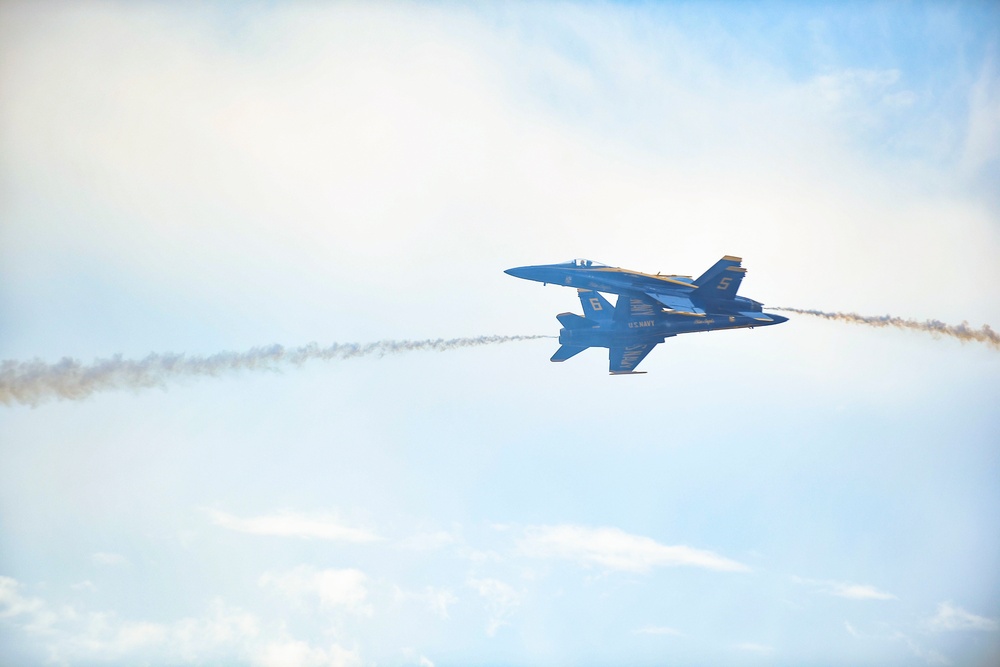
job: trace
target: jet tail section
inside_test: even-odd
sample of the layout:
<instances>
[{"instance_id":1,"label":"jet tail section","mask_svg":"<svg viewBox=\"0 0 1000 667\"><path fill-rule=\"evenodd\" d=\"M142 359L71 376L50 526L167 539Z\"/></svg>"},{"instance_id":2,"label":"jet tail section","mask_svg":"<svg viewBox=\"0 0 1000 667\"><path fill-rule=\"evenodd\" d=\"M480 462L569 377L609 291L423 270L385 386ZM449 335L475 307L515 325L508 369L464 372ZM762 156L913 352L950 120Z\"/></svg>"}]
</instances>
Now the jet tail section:
<instances>
[{"instance_id":1,"label":"jet tail section","mask_svg":"<svg viewBox=\"0 0 1000 667\"><path fill-rule=\"evenodd\" d=\"M556 316L558 321L567 329L575 329L590 328L594 326L594 324L583 317L572 313L561 313Z\"/></svg>"},{"instance_id":2,"label":"jet tail section","mask_svg":"<svg viewBox=\"0 0 1000 667\"><path fill-rule=\"evenodd\" d=\"M618 299L613 318L615 322L626 322L644 319L651 319L657 316L663 308L657 301L642 297L621 295Z\"/></svg>"},{"instance_id":3,"label":"jet tail section","mask_svg":"<svg viewBox=\"0 0 1000 667\"><path fill-rule=\"evenodd\" d=\"M693 282L698 288L696 295L700 300L733 299L735 298L741 282L746 271L741 265L742 259L738 257L725 256Z\"/></svg>"},{"instance_id":4,"label":"jet tail section","mask_svg":"<svg viewBox=\"0 0 1000 667\"><path fill-rule=\"evenodd\" d=\"M585 318L594 320L600 323L611 322L614 312L614 308L599 292L588 290L578 290L578 294L583 308Z\"/></svg>"},{"instance_id":5,"label":"jet tail section","mask_svg":"<svg viewBox=\"0 0 1000 667\"><path fill-rule=\"evenodd\" d=\"M562 345L551 358L550 361L555 362L562 362L578 354L588 348L580 346L568 345Z\"/></svg>"}]
</instances>

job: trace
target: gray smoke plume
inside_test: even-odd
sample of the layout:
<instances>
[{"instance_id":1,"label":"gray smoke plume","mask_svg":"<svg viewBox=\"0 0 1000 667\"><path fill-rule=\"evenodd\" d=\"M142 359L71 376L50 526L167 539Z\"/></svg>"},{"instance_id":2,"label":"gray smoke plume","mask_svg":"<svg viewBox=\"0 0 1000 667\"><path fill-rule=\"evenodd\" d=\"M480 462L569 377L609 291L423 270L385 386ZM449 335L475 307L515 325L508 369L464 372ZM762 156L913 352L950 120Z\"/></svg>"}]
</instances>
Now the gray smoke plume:
<instances>
[{"instance_id":1,"label":"gray smoke plume","mask_svg":"<svg viewBox=\"0 0 1000 667\"><path fill-rule=\"evenodd\" d=\"M310 360L328 361L368 356L378 357L412 351L442 351L550 337L537 335L522 335L426 340L387 340L364 344L346 343L321 347L315 343L293 348L286 348L280 345L253 348L244 352L223 352L209 356L189 356L181 354L151 354L141 360L127 360L118 355L85 365L75 359L65 358L53 365L37 360L26 362L7 360L0 362L0 403L7 405L18 403L33 406L50 399L80 400L98 391L122 389L135 390L164 385L168 379L177 377L214 376L241 370L278 370L283 366L298 366Z\"/></svg>"},{"instance_id":2,"label":"gray smoke plume","mask_svg":"<svg viewBox=\"0 0 1000 667\"><path fill-rule=\"evenodd\" d=\"M1000 351L1000 335L987 324L978 329L972 327L966 322L956 325L951 325L935 320L918 321L888 315L882 316L865 316L854 313L843 313L780 307L773 307L768 310L781 311L813 316L831 320L866 325L876 327L888 327L925 332L935 336L948 336L964 342L977 342L985 344Z\"/></svg>"}]
</instances>

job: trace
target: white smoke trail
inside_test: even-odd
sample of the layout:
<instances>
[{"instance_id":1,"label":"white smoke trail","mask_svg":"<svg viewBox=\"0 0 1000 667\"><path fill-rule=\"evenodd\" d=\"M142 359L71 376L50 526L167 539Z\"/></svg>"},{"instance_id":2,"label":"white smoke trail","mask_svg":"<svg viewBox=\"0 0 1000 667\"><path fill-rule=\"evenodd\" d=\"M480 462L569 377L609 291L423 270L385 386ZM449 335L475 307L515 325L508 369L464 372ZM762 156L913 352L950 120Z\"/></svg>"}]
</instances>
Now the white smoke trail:
<instances>
[{"instance_id":1,"label":"white smoke trail","mask_svg":"<svg viewBox=\"0 0 1000 667\"><path fill-rule=\"evenodd\" d=\"M935 320L918 321L888 315L882 316L865 316L854 313L844 313L781 307L768 307L769 310L781 311L813 316L831 320L877 327L892 327L929 333L935 337L946 336L965 342L977 342L985 344L1000 351L1000 335L987 324L977 329L964 322L959 325L951 325Z\"/></svg>"},{"instance_id":2,"label":"white smoke trail","mask_svg":"<svg viewBox=\"0 0 1000 667\"><path fill-rule=\"evenodd\" d=\"M298 366L312 360L326 361L369 356L382 356L412 351L442 351L550 337L537 335L522 335L426 340L386 340L363 344L349 343L321 347L314 342L302 347L286 348L280 345L253 348L244 352L223 352L209 356L188 356L181 354L151 354L141 360L127 360L118 355L86 365L75 359L65 358L53 365L37 360L27 362L8 360L0 362L0 403L7 405L17 403L34 406L51 399L77 400L85 398L98 391L126 389L135 390L164 385L169 378L188 376L216 376L229 372L245 370L277 370L284 366Z\"/></svg>"}]
</instances>

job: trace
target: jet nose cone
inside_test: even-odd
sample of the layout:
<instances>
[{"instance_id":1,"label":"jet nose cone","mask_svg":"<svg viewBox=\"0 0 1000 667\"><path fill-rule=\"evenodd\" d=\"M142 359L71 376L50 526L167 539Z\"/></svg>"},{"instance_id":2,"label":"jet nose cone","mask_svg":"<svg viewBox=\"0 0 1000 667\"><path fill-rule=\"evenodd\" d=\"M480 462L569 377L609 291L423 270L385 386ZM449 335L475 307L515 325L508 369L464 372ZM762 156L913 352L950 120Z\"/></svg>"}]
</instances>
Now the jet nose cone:
<instances>
[{"instance_id":1,"label":"jet nose cone","mask_svg":"<svg viewBox=\"0 0 1000 667\"><path fill-rule=\"evenodd\" d=\"M563 284L564 275L559 271L550 265L531 265L511 268L506 270L505 273L518 278L545 283Z\"/></svg>"},{"instance_id":2,"label":"jet nose cone","mask_svg":"<svg viewBox=\"0 0 1000 667\"><path fill-rule=\"evenodd\" d=\"M787 322L789 318L784 316L771 313L768 313L768 316L773 319L773 324L778 324L782 323Z\"/></svg>"},{"instance_id":3,"label":"jet nose cone","mask_svg":"<svg viewBox=\"0 0 1000 667\"><path fill-rule=\"evenodd\" d=\"M533 269L535 267L527 266L516 267L505 270L504 273L516 277L526 279L532 279Z\"/></svg>"}]
</instances>

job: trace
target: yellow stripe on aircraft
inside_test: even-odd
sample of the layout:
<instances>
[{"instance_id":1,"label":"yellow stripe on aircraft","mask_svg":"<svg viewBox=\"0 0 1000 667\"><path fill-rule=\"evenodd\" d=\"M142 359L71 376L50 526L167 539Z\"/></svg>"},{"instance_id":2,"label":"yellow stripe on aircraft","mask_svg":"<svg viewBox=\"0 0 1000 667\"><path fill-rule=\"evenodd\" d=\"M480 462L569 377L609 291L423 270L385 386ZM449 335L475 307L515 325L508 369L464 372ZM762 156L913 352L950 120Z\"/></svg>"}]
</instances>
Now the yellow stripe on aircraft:
<instances>
[{"instance_id":1,"label":"yellow stripe on aircraft","mask_svg":"<svg viewBox=\"0 0 1000 667\"><path fill-rule=\"evenodd\" d=\"M687 287L696 289L697 285L673 279L667 276L649 274L637 271L612 267L595 267L595 270L606 272L615 272L642 276Z\"/></svg>"}]
</instances>

